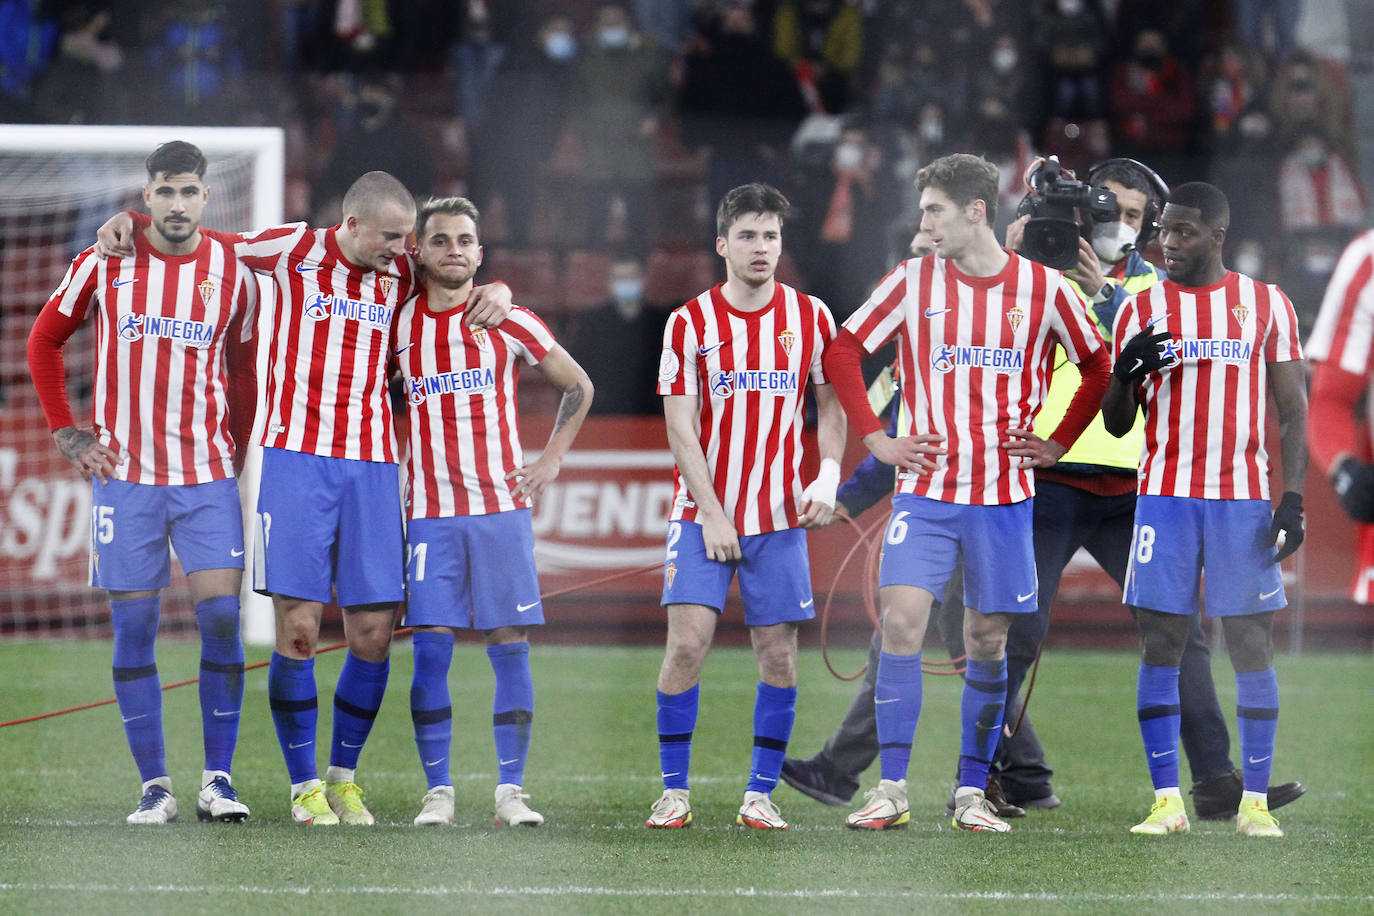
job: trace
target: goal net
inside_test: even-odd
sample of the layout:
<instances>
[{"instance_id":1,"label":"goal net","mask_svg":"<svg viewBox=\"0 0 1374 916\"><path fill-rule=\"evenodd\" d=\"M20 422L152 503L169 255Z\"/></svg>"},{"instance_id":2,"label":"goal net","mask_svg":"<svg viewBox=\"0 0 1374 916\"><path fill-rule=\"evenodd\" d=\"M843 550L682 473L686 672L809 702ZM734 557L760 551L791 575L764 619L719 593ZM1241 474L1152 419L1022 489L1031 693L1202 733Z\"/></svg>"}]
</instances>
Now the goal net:
<instances>
[{"instance_id":1,"label":"goal net","mask_svg":"<svg viewBox=\"0 0 1374 916\"><path fill-rule=\"evenodd\" d=\"M284 164L284 136L279 128L226 128L0 125L0 635L100 636L109 633L109 611L103 593L90 587L88 575L90 487L55 450L29 377L25 352L28 330L76 254L93 243L96 229L117 210L140 208L146 156L160 143L177 138L197 144L210 160L206 180L212 191L203 224L232 231L260 227L281 222ZM88 322L64 347L68 395L79 422L90 423L94 343L93 322ZM196 627L187 581L174 563L173 584L163 595L163 631ZM256 595L245 599L246 635L258 642L270 640L271 612ZM246 478L242 490L246 507L256 500L255 482Z\"/></svg>"}]
</instances>

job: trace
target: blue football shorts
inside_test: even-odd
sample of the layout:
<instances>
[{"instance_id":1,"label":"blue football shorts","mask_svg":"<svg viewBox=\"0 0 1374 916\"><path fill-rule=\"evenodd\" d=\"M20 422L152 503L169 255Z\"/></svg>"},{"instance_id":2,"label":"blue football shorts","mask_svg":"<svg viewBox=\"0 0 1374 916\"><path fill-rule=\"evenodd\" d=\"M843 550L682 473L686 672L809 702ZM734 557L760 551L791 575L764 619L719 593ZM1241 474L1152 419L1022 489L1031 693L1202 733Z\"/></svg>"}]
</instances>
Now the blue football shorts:
<instances>
[{"instance_id":1,"label":"blue football shorts","mask_svg":"<svg viewBox=\"0 0 1374 916\"><path fill-rule=\"evenodd\" d=\"M1280 565L1274 561L1275 547L1267 541L1273 510L1266 500L1227 500L1141 495L1137 502L1130 560L1125 581L1124 600L1127 604L1167 613L1191 614L1197 611L1200 585L1208 617L1269 613L1286 606Z\"/></svg>"},{"instance_id":2,"label":"blue football shorts","mask_svg":"<svg viewBox=\"0 0 1374 916\"><path fill-rule=\"evenodd\" d=\"M893 511L885 531L879 576L879 586L902 585L922 588L939 599L962 554L964 566L964 605L984 613L1031 613L1037 610L1037 579L1032 535L1033 499L1005 505L968 505L948 503L912 494L896 494L892 500Z\"/></svg>"},{"instance_id":3,"label":"blue football shorts","mask_svg":"<svg viewBox=\"0 0 1374 916\"><path fill-rule=\"evenodd\" d=\"M258 503L254 563L254 589L258 592L327 603L334 599L343 607L400 602L404 596L404 553L398 467L391 463L320 456L275 448L264 448Z\"/></svg>"},{"instance_id":4,"label":"blue football shorts","mask_svg":"<svg viewBox=\"0 0 1374 916\"><path fill-rule=\"evenodd\" d=\"M407 609L404 622L409 626L439 626L487 631L500 627L522 627L545 623L534 557L534 540L529 508L485 515L411 519L407 531Z\"/></svg>"},{"instance_id":5,"label":"blue football shorts","mask_svg":"<svg viewBox=\"0 0 1374 916\"><path fill-rule=\"evenodd\" d=\"M690 521L671 521L669 525L666 548L662 605L697 604L722 612L731 580L738 574L740 594L745 608L745 623L749 626L764 626L812 619L815 613L805 530L796 528L739 537L742 558L738 561L718 562L707 558L700 524Z\"/></svg>"},{"instance_id":6,"label":"blue football shorts","mask_svg":"<svg viewBox=\"0 0 1374 916\"><path fill-rule=\"evenodd\" d=\"M106 484L93 480L91 520L91 585L112 591L141 591L165 588L170 585L170 544L186 573L210 569L244 569L244 540L237 482L233 477L201 484L185 485L149 485L110 480Z\"/></svg>"}]
</instances>

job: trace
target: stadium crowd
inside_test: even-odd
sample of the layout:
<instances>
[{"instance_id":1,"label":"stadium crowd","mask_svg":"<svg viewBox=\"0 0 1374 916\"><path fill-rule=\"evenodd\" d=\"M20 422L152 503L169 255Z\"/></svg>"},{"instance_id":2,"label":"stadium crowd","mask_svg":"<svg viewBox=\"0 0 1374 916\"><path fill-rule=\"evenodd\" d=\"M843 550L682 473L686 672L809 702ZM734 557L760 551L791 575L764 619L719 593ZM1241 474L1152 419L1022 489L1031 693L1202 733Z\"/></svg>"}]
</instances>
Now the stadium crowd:
<instances>
[{"instance_id":1,"label":"stadium crowd","mask_svg":"<svg viewBox=\"0 0 1374 916\"><path fill-rule=\"evenodd\" d=\"M610 303L606 278L617 255L646 266L647 302L671 307L696 291L713 267L701 254L715 202L732 186L758 178L783 190L796 207L783 274L806 285L845 317L904 250L918 217L911 180L920 165L949 152L973 152L999 164L1003 178L1000 234L1024 191L1020 176L1035 154L1055 154L1078 171L1113 155L1145 160L1169 182L1204 180L1236 188L1231 244L1239 268L1287 288L1307 331L1338 254L1361 225L1365 209L1348 68L1351 38L1341 3L1146 3L1133 0L465 0L461 3L312 0L177 2L151 5L115 0L0 1L0 122L281 125L288 131L288 218L333 224L344 189L362 170L389 170L421 196L465 193L482 209L490 269L501 268L563 331L574 331L577 311ZM589 277L574 297L553 286L553 276Z\"/></svg>"}]
</instances>

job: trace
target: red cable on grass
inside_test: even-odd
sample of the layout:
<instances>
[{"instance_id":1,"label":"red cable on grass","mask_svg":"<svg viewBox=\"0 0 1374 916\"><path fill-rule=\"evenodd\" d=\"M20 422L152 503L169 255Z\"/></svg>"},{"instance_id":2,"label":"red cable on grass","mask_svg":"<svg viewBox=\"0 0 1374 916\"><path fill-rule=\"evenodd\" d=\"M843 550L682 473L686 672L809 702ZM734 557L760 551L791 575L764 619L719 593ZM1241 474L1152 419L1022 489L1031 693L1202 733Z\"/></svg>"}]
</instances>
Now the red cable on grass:
<instances>
[{"instance_id":1,"label":"red cable on grass","mask_svg":"<svg viewBox=\"0 0 1374 916\"><path fill-rule=\"evenodd\" d=\"M608 582L652 571L661 567L660 562L650 565L607 575L573 586L541 594L541 600L558 596ZM37 721L116 703L116 697L104 700L8 721L0 723L0 728ZM192 678L162 686L160 690L165 691L198 683L199 678ZM315 650L317 655L347 647L346 641ZM270 664L269 660L245 666L245 672L264 667ZM409 635L413 628L405 627L395 631L395 636Z\"/></svg>"}]
</instances>

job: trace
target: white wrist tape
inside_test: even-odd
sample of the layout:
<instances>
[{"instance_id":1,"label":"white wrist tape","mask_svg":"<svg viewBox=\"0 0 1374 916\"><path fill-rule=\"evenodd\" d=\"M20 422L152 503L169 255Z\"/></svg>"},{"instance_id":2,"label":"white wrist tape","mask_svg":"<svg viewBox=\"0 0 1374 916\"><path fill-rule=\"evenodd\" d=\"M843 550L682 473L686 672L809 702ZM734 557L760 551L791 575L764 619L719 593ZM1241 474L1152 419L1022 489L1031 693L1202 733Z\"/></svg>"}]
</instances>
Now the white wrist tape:
<instances>
[{"instance_id":1,"label":"white wrist tape","mask_svg":"<svg viewBox=\"0 0 1374 916\"><path fill-rule=\"evenodd\" d=\"M817 476L804 490L801 498L804 505L814 502L819 502L833 509L836 501L836 493L840 480L840 467L839 462L832 458L824 458L821 462Z\"/></svg>"}]
</instances>

